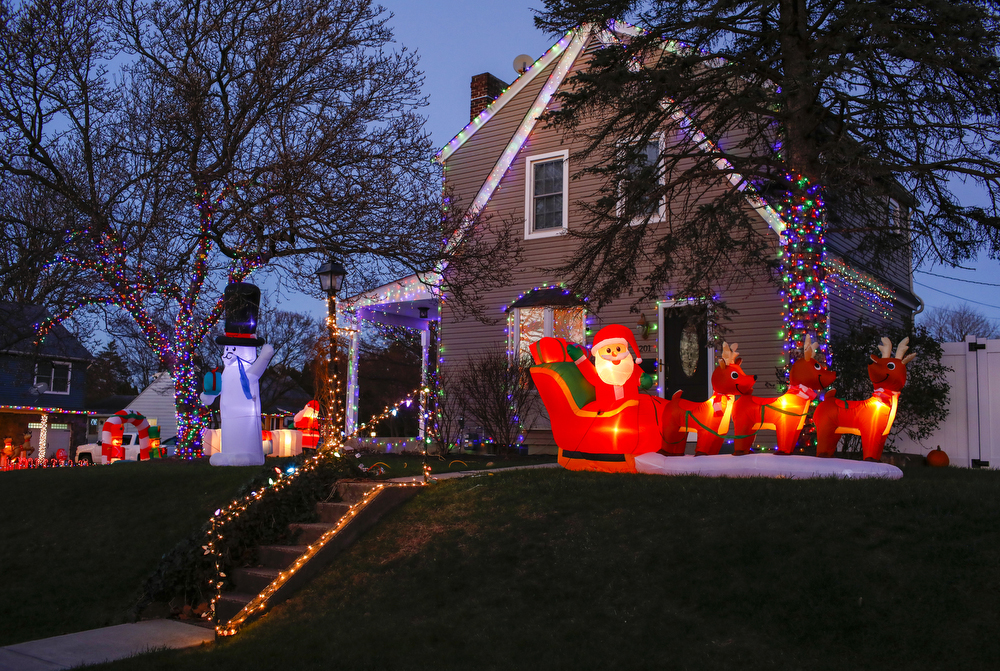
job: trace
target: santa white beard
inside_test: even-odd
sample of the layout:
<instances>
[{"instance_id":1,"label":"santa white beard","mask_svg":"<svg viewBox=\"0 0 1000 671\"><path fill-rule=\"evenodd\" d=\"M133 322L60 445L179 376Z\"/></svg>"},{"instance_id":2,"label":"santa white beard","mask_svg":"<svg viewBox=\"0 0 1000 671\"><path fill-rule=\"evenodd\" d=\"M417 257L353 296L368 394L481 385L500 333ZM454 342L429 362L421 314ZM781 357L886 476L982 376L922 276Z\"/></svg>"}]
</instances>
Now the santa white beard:
<instances>
[{"instance_id":1,"label":"santa white beard","mask_svg":"<svg viewBox=\"0 0 1000 671\"><path fill-rule=\"evenodd\" d=\"M631 356L627 356L617 364L598 355L595 359L595 368L602 381L608 384L618 386L625 384L632 375L634 368L634 361Z\"/></svg>"}]
</instances>

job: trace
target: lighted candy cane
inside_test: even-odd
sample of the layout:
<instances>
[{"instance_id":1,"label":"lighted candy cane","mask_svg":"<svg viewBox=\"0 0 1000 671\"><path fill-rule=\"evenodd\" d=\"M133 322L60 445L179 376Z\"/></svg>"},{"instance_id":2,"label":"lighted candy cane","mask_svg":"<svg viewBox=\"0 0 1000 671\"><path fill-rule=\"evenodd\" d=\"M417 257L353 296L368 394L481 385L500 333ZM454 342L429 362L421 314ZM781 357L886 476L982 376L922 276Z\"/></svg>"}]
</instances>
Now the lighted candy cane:
<instances>
[{"instance_id":1,"label":"lighted candy cane","mask_svg":"<svg viewBox=\"0 0 1000 671\"><path fill-rule=\"evenodd\" d=\"M127 409L119 411L107 419L102 429L102 454L107 455L109 459L120 452L122 459L125 451L121 445L121 438L123 434L123 426L126 422L135 425L138 431L140 451L140 460L144 451L148 457L149 443L149 423L144 416L131 409ZM117 436L119 444L115 446L114 441Z\"/></svg>"}]
</instances>

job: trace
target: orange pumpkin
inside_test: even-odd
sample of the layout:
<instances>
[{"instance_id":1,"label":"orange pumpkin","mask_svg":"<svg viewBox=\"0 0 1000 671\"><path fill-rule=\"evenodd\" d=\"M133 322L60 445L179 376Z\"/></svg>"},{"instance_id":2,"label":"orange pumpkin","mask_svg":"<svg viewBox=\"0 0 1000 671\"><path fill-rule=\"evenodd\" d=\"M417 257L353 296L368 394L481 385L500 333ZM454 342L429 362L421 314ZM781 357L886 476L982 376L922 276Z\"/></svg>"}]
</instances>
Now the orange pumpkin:
<instances>
[{"instance_id":1,"label":"orange pumpkin","mask_svg":"<svg viewBox=\"0 0 1000 671\"><path fill-rule=\"evenodd\" d=\"M947 467L950 462L948 455L938 447L936 449L928 453L926 457L926 462L929 466L936 467Z\"/></svg>"}]
</instances>

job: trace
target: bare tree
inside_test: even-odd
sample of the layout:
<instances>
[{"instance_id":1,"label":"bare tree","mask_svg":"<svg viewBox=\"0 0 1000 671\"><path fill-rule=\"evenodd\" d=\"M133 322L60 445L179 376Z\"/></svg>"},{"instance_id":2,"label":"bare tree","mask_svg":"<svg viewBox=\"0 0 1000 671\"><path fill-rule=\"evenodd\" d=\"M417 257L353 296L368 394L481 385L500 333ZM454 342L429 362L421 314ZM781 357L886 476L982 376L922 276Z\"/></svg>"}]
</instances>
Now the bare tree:
<instances>
[{"instance_id":1,"label":"bare tree","mask_svg":"<svg viewBox=\"0 0 1000 671\"><path fill-rule=\"evenodd\" d=\"M402 272L429 271L439 267L446 228L439 210L439 179L427 158L430 148L418 110L424 102L416 56L405 49L390 50L389 13L365 0L235 0L36 0L22 3L0 0L0 178L21 188L44 190L74 214L45 222L62 247L50 260L60 271L78 273L82 295L41 329L70 316L79 306L102 305L126 317L175 380L180 454L191 454L205 417L196 397L195 354L222 313L221 294L227 281L241 281L265 266L303 286L312 288L311 270L330 255L352 260L354 285ZM169 326L156 315L170 315Z\"/></svg>"},{"instance_id":2,"label":"bare tree","mask_svg":"<svg viewBox=\"0 0 1000 671\"><path fill-rule=\"evenodd\" d=\"M535 421L537 413L537 397L530 382L529 370L532 364L529 358L512 359L503 347L494 347L469 362L458 383L459 393L464 397L466 410L481 424L487 437L501 453L515 449L523 443L525 435Z\"/></svg>"},{"instance_id":3,"label":"bare tree","mask_svg":"<svg viewBox=\"0 0 1000 671\"><path fill-rule=\"evenodd\" d=\"M429 383L432 414L427 431L438 456L443 457L458 446L461 440L461 433L465 427L465 417L467 410L468 401L460 385L461 381L442 369L432 375Z\"/></svg>"},{"instance_id":4,"label":"bare tree","mask_svg":"<svg viewBox=\"0 0 1000 671\"><path fill-rule=\"evenodd\" d=\"M1000 328L995 321L988 318L980 312L964 303L956 308L933 308L928 311L920 323L930 334L934 339L940 342L963 342L966 336L975 336L992 339L1000 337Z\"/></svg>"}]
</instances>

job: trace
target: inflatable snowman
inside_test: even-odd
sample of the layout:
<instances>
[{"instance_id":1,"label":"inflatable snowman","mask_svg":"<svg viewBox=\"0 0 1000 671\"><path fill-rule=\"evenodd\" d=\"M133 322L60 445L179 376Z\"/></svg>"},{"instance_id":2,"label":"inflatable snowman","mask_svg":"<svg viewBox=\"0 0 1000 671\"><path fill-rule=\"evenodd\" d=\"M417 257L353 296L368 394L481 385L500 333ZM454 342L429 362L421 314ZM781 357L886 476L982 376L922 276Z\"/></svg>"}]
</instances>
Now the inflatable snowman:
<instances>
[{"instance_id":1,"label":"inflatable snowman","mask_svg":"<svg viewBox=\"0 0 1000 671\"><path fill-rule=\"evenodd\" d=\"M210 406L218 396L220 400L221 430L221 450L210 457L212 466L236 466L259 465L264 463L259 382L274 353L274 348L255 335L258 318L260 289L249 283L231 283L226 288L223 296L226 320L226 335L216 338L216 343L224 347L222 358L224 365L221 375L213 371L205 375L205 390L201 395L202 404ZM257 347L262 345L261 352L257 355Z\"/></svg>"}]
</instances>

